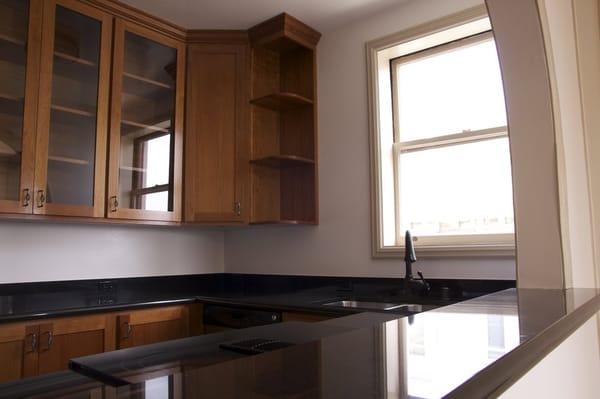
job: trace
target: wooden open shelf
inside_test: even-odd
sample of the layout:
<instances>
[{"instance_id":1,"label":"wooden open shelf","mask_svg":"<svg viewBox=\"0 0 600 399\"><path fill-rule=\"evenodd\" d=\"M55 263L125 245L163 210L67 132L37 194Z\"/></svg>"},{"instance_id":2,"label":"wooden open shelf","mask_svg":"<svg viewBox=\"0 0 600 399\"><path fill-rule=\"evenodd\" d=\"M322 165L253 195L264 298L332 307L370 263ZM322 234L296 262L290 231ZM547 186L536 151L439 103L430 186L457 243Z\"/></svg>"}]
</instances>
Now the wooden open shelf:
<instances>
[{"instance_id":1,"label":"wooden open shelf","mask_svg":"<svg viewBox=\"0 0 600 399\"><path fill-rule=\"evenodd\" d=\"M0 92L0 99L2 100L6 100L14 102L23 102L23 97L20 97L5 93Z\"/></svg>"},{"instance_id":2,"label":"wooden open shelf","mask_svg":"<svg viewBox=\"0 0 600 399\"><path fill-rule=\"evenodd\" d=\"M262 166L277 168L288 167L309 166L313 166L315 163L315 161L311 159L303 157L291 155L278 155L274 156L271 156L250 160L250 163Z\"/></svg>"},{"instance_id":3,"label":"wooden open shelf","mask_svg":"<svg viewBox=\"0 0 600 399\"><path fill-rule=\"evenodd\" d=\"M92 67L96 67L97 65L96 63L85 59L70 55L66 53L59 52L55 52L54 55L57 58L64 61L83 66Z\"/></svg>"},{"instance_id":4,"label":"wooden open shelf","mask_svg":"<svg viewBox=\"0 0 600 399\"><path fill-rule=\"evenodd\" d=\"M310 99L301 95L289 92L279 92L253 99L250 102L255 105L278 111L313 105L313 101Z\"/></svg>"},{"instance_id":5,"label":"wooden open shelf","mask_svg":"<svg viewBox=\"0 0 600 399\"><path fill-rule=\"evenodd\" d=\"M286 14L282 14L248 30L252 47L251 70L251 124L252 143L251 150L251 224L280 224L293 225L318 223L318 187L316 103L316 55L315 50L320 34L296 19Z\"/></svg>"},{"instance_id":6,"label":"wooden open shelf","mask_svg":"<svg viewBox=\"0 0 600 399\"><path fill-rule=\"evenodd\" d=\"M0 33L0 40L5 42L20 46L25 46L25 41L21 39L9 36L3 33Z\"/></svg>"},{"instance_id":7,"label":"wooden open shelf","mask_svg":"<svg viewBox=\"0 0 600 399\"><path fill-rule=\"evenodd\" d=\"M49 161L61 162L63 163L82 166L86 166L90 165L90 162L86 160L69 157L57 156L53 156L51 155L47 157Z\"/></svg>"},{"instance_id":8,"label":"wooden open shelf","mask_svg":"<svg viewBox=\"0 0 600 399\"><path fill-rule=\"evenodd\" d=\"M162 89L173 90L174 88L173 86L166 83L134 74L133 73L123 72L123 76L129 79L131 79L137 82L148 84Z\"/></svg>"},{"instance_id":9,"label":"wooden open shelf","mask_svg":"<svg viewBox=\"0 0 600 399\"><path fill-rule=\"evenodd\" d=\"M57 51L54 52L54 56L62 60L67 61L85 66L94 67L98 65L91 61L62 52ZM0 41L8 43L19 46L25 46L26 42L19 38L12 37L2 33L0 33Z\"/></svg>"},{"instance_id":10,"label":"wooden open shelf","mask_svg":"<svg viewBox=\"0 0 600 399\"><path fill-rule=\"evenodd\" d=\"M53 111L58 111L63 112L69 114L86 117L94 117L96 113L84 110L83 110L76 108L59 105L54 104L50 106Z\"/></svg>"},{"instance_id":11,"label":"wooden open shelf","mask_svg":"<svg viewBox=\"0 0 600 399\"><path fill-rule=\"evenodd\" d=\"M119 167L120 171L121 170L132 172L136 172L145 173L147 170L144 168L135 167L131 166L126 166L124 165Z\"/></svg>"},{"instance_id":12,"label":"wooden open shelf","mask_svg":"<svg viewBox=\"0 0 600 399\"><path fill-rule=\"evenodd\" d=\"M122 135L126 135L134 131L138 131L139 129L143 129L156 132L170 133L172 131L168 128L165 128L158 126L161 122L154 124L146 124L129 120L122 119L120 123L128 128L122 131Z\"/></svg>"}]
</instances>

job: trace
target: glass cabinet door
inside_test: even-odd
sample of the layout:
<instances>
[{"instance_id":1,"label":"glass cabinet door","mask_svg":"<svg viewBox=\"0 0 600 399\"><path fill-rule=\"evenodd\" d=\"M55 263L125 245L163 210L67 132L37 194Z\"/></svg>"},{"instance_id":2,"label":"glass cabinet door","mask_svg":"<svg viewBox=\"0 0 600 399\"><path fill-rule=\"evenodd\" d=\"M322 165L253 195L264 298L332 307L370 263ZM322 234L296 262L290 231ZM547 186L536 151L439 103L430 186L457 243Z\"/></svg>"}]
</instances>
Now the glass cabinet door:
<instances>
[{"instance_id":1,"label":"glass cabinet door","mask_svg":"<svg viewBox=\"0 0 600 399\"><path fill-rule=\"evenodd\" d=\"M111 16L74 0L51 0L45 2L42 45L40 91L38 114L38 135L36 149L36 163L34 205L34 213L73 216L104 217L105 175L109 81Z\"/></svg>"},{"instance_id":2,"label":"glass cabinet door","mask_svg":"<svg viewBox=\"0 0 600 399\"><path fill-rule=\"evenodd\" d=\"M32 213L32 206L34 163L35 111L37 99L37 79L39 72L39 58L41 30L42 0L0 0L0 212L21 213Z\"/></svg>"},{"instance_id":3,"label":"glass cabinet door","mask_svg":"<svg viewBox=\"0 0 600 399\"><path fill-rule=\"evenodd\" d=\"M181 212L181 185L184 59L185 53L183 44L177 41L128 22L117 19L115 26L110 144L108 218L179 221Z\"/></svg>"}]
</instances>

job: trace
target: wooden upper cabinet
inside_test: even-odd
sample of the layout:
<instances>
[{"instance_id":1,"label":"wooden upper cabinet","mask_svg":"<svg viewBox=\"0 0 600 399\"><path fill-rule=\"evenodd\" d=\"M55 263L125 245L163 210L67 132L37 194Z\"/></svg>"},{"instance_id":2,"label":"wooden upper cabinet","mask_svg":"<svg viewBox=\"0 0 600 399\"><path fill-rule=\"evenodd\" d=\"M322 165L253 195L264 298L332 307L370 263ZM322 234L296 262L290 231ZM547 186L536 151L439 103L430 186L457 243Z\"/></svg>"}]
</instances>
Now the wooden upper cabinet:
<instances>
[{"instance_id":1,"label":"wooden upper cabinet","mask_svg":"<svg viewBox=\"0 0 600 399\"><path fill-rule=\"evenodd\" d=\"M104 211L108 103L109 97L110 58L112 16L75 0L45 0L43 13L41 63L39 90L35 174L35 187L33 195L33 210L34 214L92 217L104 217Z\"/></svg>"},{"instance_id":2,"label":"wooden upper cabinet","mask_svg":"<svg viewBox=\"0 0 600 399\"><path fill-rule=\"evenodd\" d=\"M111 114L110 131L108 205L108 218L168 221L181 221L184 98L185 80L185 44L130 22L118 19L115 23Z\"/></svg>"},{"instance_id":3,"label":"wooden upper cabinet","mask_svg":"<svg viewBox=\"0 0 600 399\"><path fill-rule=\"evenodd\" d=\"M0 212L13 213L31 213L33 193L35 123L37 91L37 81L39 74L39 55L41 35L42 0L0 0L0 177Z\"/></svg>"},{"instance_id":4,"label":"wooden upper cabinet","mask_svg":"<svg viewBox=\"0 0 600 399\"><path fill-rule=\"evenodd\" d=\"M185 159L185 222L230 223L242 223L249 221L249 203L247 190L249 175L248 159L249 155L249 48L247 43L243 44L193 44L188 47L187 64Z\"/></svg>"}]
</instances>

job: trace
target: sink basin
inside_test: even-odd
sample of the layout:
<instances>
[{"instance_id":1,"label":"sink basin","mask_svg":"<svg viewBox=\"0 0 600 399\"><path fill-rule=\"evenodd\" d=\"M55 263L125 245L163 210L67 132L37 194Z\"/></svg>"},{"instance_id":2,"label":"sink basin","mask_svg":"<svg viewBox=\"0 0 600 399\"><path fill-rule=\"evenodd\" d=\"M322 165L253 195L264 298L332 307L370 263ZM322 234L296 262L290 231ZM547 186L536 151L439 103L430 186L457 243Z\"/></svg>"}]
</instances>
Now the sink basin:
<instances>
[{"instance_id":1,"label":"sink basin","mask_svg":"<svg viewBox=\"0 0 600 399\"><path fill-rule=\"evenodd\" d=\"M410 312L418 313L423 311L423 306L418 304L401 304L391 303L373 302L365 301L345 300L335 301L336 302L325 303L324 306L364 309L389 311L387 310L404 310Z\"/></svg>"}]
</instances>

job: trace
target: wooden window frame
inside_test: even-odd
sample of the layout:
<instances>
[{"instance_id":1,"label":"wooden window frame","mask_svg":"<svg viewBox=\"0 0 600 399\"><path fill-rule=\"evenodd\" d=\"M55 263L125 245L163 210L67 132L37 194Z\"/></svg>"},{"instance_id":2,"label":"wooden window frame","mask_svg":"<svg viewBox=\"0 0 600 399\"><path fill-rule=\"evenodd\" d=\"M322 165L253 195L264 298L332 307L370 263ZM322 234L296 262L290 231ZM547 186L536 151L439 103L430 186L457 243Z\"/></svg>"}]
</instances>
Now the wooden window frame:
<instances>
[{"instance_id":1,"label":"wooden window frame","mask_svg":"<svg viewBox=\"0 0 600 399\"><path fill-rule=\"evenodd\" d=\"M483 5L456 14L366 43L367 57L370 145L371 153L371 210L372 232L372 257L377 258L400 257L404 255L403 238L399 232L398 185L398 160L401 152L419 151L424 149L479 141L508 136L507 126L501 126L475 131L465 131L431 138L400 143L397 126L396 100L386 105L381 96L386 95L393 97L392 83L394 71L393 64L402 58L404 62L432 54L450 50L466 44L470 41L487 40L491 35L489 28L477 30L477 22L487 19L487 11ZM481 235L459 235L439 237L420 237L417 246L421 254L428 257L469 256L484 256L513 257L515 253L514 234L483 234ZM470 24L474 26L475 31L401 54L389 55L384 61L380 54L391 54L390 49L400 45L456 28ZM394 244L384 243L384 229L389 230L391 226L384 226L384 216L390 219L389 212L385 214L384 207L390 207L390 188L386 189L389 194L384 194L384 180L389 183L390 173L393 180L393 229L395 233ZM383 134L393 135L393 139L387 139L387 147L383 148L382 139ZM389 81L389 87L383 90L379 83L387 77ZM383 114L392 119L392 123L382 123ZM387 62L388 72L380 68L383 62Z\"/></svg>"}]
</instances>

